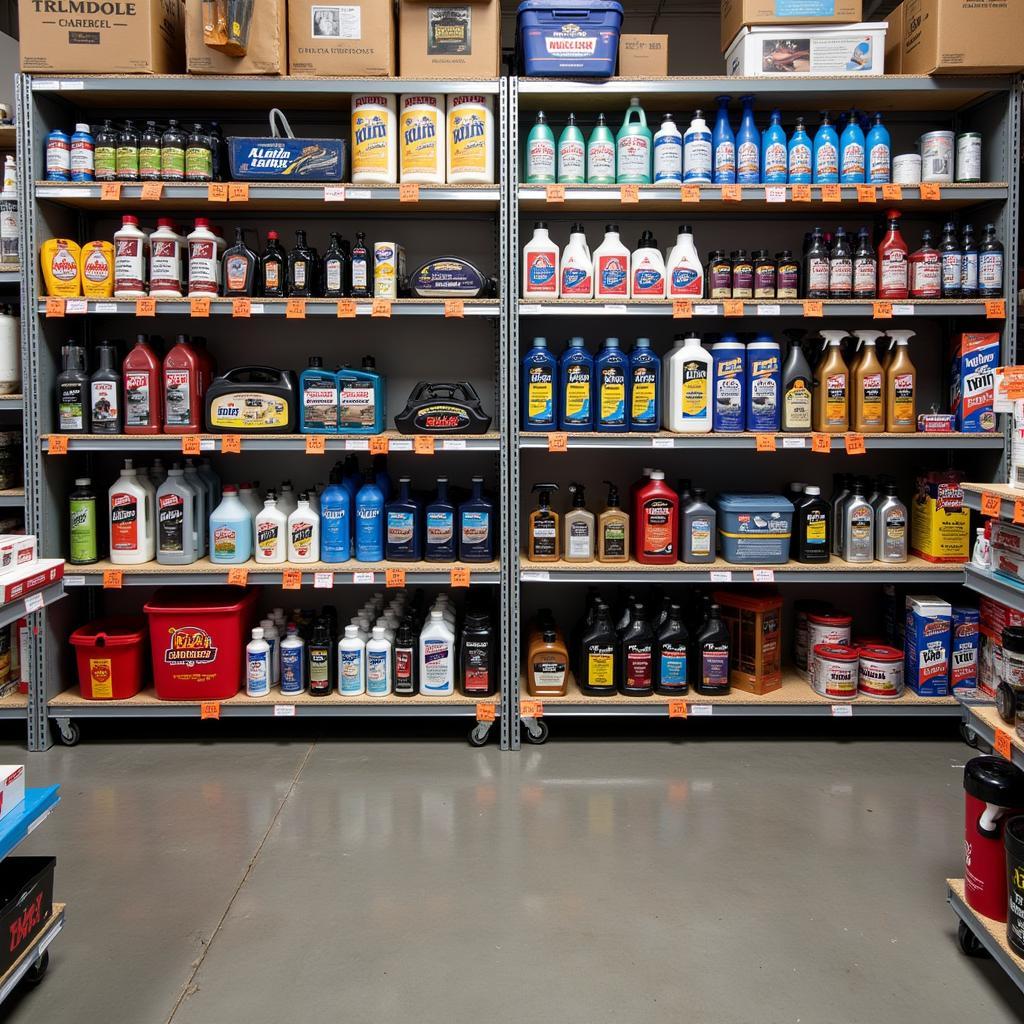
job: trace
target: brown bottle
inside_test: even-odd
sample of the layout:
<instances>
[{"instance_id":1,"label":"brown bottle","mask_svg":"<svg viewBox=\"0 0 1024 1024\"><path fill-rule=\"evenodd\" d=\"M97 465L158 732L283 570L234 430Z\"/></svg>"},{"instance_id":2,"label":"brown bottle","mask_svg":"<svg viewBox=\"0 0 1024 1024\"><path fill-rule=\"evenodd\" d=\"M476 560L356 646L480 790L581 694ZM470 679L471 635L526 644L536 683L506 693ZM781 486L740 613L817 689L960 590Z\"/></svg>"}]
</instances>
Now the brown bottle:
<instances>
[{"instance_id":1,"label":"brown bottle","mask_svg":"<svg viewBox=\"0 0 1024 1024\"><path fill-rule=\"evenodd\" d=\"M552 697L565 696L567 692L569 673L568 650L560 634L554 629L546 629L533 639L528 650L527 679L527 687L530 694L537 697Z\"/></svg>"},{"instance_id":2,"label":"brown bottle","mask_svg":"<svg viewBox=\"0 0 1024 1024\"><path fill-rule=\"evenodd\" d=\"M894 340L894 349L885 370L886 410L886 430L890 432L916 432L916 416L917 380L916 369L909 357L908 343L913 332L905 330L890 330L888 335Z\"/></svg>"},{"instance_id":3,"label":"brown bottle","mask_svg":"<svg viewBox=\"0 0 1024 1024\"><path fill-rule=\"evenodd\" d=\"M629 515L622 510L617 487L609 481L604 481L608 486L607 506L598 518L597 535L597 561L602 562L625 562L629 560L630 543L629 528Z\"/></svg>"},{"instance_id":4,"label":"brown bottle","mask_svg":"<svg viewBox=\"0 0 1024 1024\"><path fill-rule=\"evenodd\" d=\"M557 561L561 559L559 515L551 510L551 492L558 489L558 485L552 483L534 484L532 490L539 492L538 507L529 515L528 542L528 557L531 562Z\"/></svg>"},{"instance_id":5,"label":"brown bottle","mask_svg":"<svg viewBox=\"0 0 1024 1024\"><path fill-rule=\"evenodd\" d=\"M849 430L849 406L850 374L842 355L841 342L846 335L844 331L825 330L820 333L827 339L825 351L814 372L813 413L813 430L817 432L843 433Z\"/></svg>"},{"instance_id":6,"label":"brown bottle","mask_svg":"<svg viewBox=\"0 0 1024 1024\"><path fill-rule=\"evenodd\" d=\"M883 332L869 330L854 331L863 347L859 358L852 370L853 385L850 399L852 426L853 431L864 433L882 432L885 428L885 374L876 354L876 340Z\"/></svg>"}]
</instances>

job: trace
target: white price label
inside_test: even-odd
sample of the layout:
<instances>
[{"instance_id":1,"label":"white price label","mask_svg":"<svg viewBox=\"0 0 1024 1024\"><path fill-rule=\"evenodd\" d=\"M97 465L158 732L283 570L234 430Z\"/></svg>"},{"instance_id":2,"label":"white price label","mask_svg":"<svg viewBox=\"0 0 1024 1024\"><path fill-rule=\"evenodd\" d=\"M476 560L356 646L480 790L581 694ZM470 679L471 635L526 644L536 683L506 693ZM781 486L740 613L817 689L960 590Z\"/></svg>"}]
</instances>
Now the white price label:
<instances>
[{"instance_id":1,"label":"white price label","mask_svg":"<svg viewBox=\"0 0 1024 1024\"><path fill-rule=\"evenodd\" d=\"M774 582L774 569L754 569L752 574L754 582L763 583L769 583Z\"/></svg>"},{"instance_id":2,"label":"white price label","mask_svg":"<svg viewBox=\"0 0 1024 1024\"><path fill-rule=\"evenodd\" d=\"M55 80L35 80L32 84L33 91L59 91L60 87L59 81Z\"/></svg>"},{"instance_id":3,"label":"white price label","mask_svg":"<svg viewBox=\"0 0 1024 1024\"><path fill-rule=\"evenodd\" d=\"M625 312L627 308L625 304L605 304L604 310L608 312Z\"/></svg>"},{"instance_id":4,"label":"white price label","mask_svg":"<svg viewBox=\"0 0 1024 1024\"><path fill-rule=\"evenodd\" d=\"M346 198L352 200L367 200L372 198L372 191L369 189L361 189L347 188L346 193Z\"/></svg>"},{"instance_id":5,"label":"white price label","mask_svg":"<svg viewBox=\"0 0 1024 1024\"><path fill-rule=\"evenodd\" d=\"M334 572L314 572L314 589L333 589L334 585Z\"/></svg>"},{"instance_id":6,"label":"white price label","mask_svg":"<svg viewBox=\"0 0 1024 1024\"><path fill-rule=\"evenodd\" d=\"M518 307L520 315L540 315L542 307L538 304L521 304Z\"/></svg>"},{"instance_id":7,"label":"white price label","mask_svg":"<svg viewBox=\"0 0 1024 1024\"><path fill-rule=\"evenodd\" d=\"M349 438L345 440L345 449L348 451L369 451L369 438Z\"/></svg>"},{"instance_id":8,"label":"white price label","mask_svg":"<svg viewBox=\"0 0 1024 1024\"><path fill-rule=\"evenodd\" d=\"M60 83L60 87L61 91L79 91L84 90L85 84L83 80L65 80Z\"/></svg>"},{"instance_id":9,"label":"white price label","mask_svg":"<svg viewBox=\"0 0 1024 1024\"><path fill-rule=\"evenodd\" d=\"M442 440L442 448L445 450L465 450L467 446L466 440L463 438L447 438Z\"/></svg>"},{"instance_id":10,"label":"white price label","mask_svg":"<svg viewBox=\"0 0 1024 1024\"><path fill-rule=\"evenodd\" d=\"M732 571L728 570L713 570L709 572L710 582L732 582Z\"/></svg>"},{"instance_id":11,"label":"white price label","mask_svg":"<svg viewBox=\"0 0 1024 1024\"><path fill-rule=\"evenodd\" d=\"M781 316L781 306L778 304L757 304L756 311L758 316Z\"/></svg>"},{"instance_id":12,"label":"white price label","mask_svg":"<svg viewBox=\"0 0 1024 1024\"><path fill-rule=\"evenodd\" d=\"M250 311L252 315L260 315L264 314L265 310L265 305L262 303L252 303L250 307Z\"/></svg>"},{"instance_id":13,"label":"white price label","mask_svg":"<svg viewBox=\"0 0 1024 1024\"><path fill-rule=\"evenodd\" d=\"M94 313L116 313L118 310L118 304L115 302L96 302L93 307Z\"/></svg>"},{"instance_id":14,"label":"white price label","mask_svg":"<svg viewBox=\"0 0 1024 1024\"><path fill-rule=\"evenodd\" d=\"M853 717L853 706L849 704L840 704L838 705L832 705L831 710L832 717Z\"/></svg>"},{"instance_id":15,"label":"white price label","mask_svg":"<svg viewBox=\"0 0 1024 1024\"><path fill-rule=\"evenodd\" d=\"M783 449L804 449L806 446L806 438L802 437L783 437Z\"/></svg>"},{"instance_id":16,"label":"white price label","mask_svg":"<svg viewBox=\"0 0 1024 1024\"><path fill-rule=\"evenodd\" d=\"M68 299L65 303L65 314L85 314L88 310L88 299Z\"/></svg>"},{"instance_id":17,"label":"white price label","mask_svg":"<svg viewBox=\"0 0 1024 1024\"><path fill-rule=\"evenodd\" d=\"M546 571L531 571L523 570L520 575L521 581L550 581L550 573Z\"/></svg>"},{"instance_id":18,"label":"white price label","mask_svg":"<svg viewBox=\"0 0 1024 1024\"><path fill-rule=\"evenodd\" d=\"M655 437L651 439L651 444L652 448L661 449L670 449L674 448L675 442L675 438L665 437Z\"/></svg>"},{"instance_id":19,"label":"white price label","mask_svg":"<svg viewBox=\"0 0 1024 1024\"><path fill-rule=\"evenodd\" d=\"M324 202L343 202L346 197L346 191L345 186L324 186Z\"/></svg>"},{"instance_id":20,"label":"white price label","mask_svg":"<svg viewBox=\"0 0 1024 1024\"><path fill-rule=\"evenodd\" d=\"M375 580L375 574L371 571L367 572L353 572L353 583L358 584L373 584Z\"/></svg>"},{"instance_id":21,"label":"white price label","mask_svg":"<svg viewBox=\"0 0 1024 1024\"><path fill-rule=\"evenodd\" d=\"M688 710L689 716L711 716L713 713L713 705L707 704L690 704Z\"/></svg>"},{"instance_id":22,"label":"white price label","mask_svg":"<svg viewBox=\"0 0 1024 1024\"><path fill-rule=\"evenodd\" d=\"M893 316L913 316L915 313L915 306L912 304L893 304L892 309Z\"/></svg>"},{"instance_id":23,"label":"white price label","mask_svg":"<svg viewBox=\"0 0 1024 1024\"><path fill-rule=\"evenodd\" d=\"M699 316L717 316L719 311L719 305L698 304L693 307L693 314Z\"/></svg>"},{"instance_id":24,"label":"white price label","mask_svg":"<svg viewBox=\"0 0 1024 1024\"><path fill-rule=\"evenodd\" d=\"M785 203L787 198L785 186L770 186L765 188L765 199L767 203Z\"/></svg>"},{"instance_id":25,"label":"white price label","mask_svg":"<svg viewBox=\"0 0 1024 1024\"><path fill-rule=\"evenodd\" d=\"M42 593L35 593L25 597L25 608L27 613L37 612L44 607L45 603Z\"/></svg>"},{"instance_id":26,"label":"white price label","mask_svg":"<svg viewBox=\"0 0 1024 1024\"><path fill-rule=\"evenodd\" d=\"M209 438L204 438L200 440L200 451L214 451L216 448L216 444L215 439Z\"/></svg>"},{"instance_id":27,"label":"white price label","mask_svg":"<svg viewBox=\"0 0 1024 1024\"><path fill-rule=\"evenodd\" d=\"M288 705L278 704L274 706L273 713L274 717L296 717L296 705Z\"/></svg>"},{"instance_id":28,"label":"white price label","mask_svg":"<svg viewBox=\"0 0 1024 1024\"><path fill-rule=\"evenodd\" d=\"M391 439L389 443L389 449L392 451L411 451L414 446L413 439Z\"/></svg>"},{"instance_id":29,"label":"white price label","mask_svg":"<svg viewBox=\"0 0 1024 1024\"><path fill-rule=\"evenodd\" d=\"M85 585L85 575L65 575L64 582L65 587L79 587Z\"/></svg>"}]
</instances>

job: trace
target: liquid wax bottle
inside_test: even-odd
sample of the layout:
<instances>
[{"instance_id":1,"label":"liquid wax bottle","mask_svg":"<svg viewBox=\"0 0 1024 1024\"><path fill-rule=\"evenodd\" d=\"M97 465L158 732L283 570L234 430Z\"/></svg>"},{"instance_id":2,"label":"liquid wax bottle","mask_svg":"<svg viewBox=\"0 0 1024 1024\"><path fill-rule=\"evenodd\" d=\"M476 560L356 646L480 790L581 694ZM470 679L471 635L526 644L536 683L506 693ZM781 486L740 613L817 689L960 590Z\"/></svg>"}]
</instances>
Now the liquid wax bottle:
<instances>
[{"instance_id":1,"label":"liquid wax bottle","mask_svg":"<svg viewBox=\"0 0 1024 1024\"><path fill-rule=\"evenodd\" d=\"M682 562L690 564L704 564L714 562L716 555L716 530L717 514L715 508L707 502L705 489L695 487L691 495L680 507L680 518L682 526L680 547Z\"/></svg>"},{"instance_id":2,"label":"liquid wax bottle","mask_svg":"<svg viewBox=\"0 0 1024 1024\"><path fill-rule=\"evenodd\" d=\"M586 348L583 337L573 337L559 359L558 376L560 384L558 401L559 419L559 431L592 431L594 424L593 386L594 382L594 360Z\"/></svg>"},{"instance_id":3,"label":"liquid wax bottle","mask_svg":"<svg viewBox=\"0 0 1024 1024\"><path fill-rule=\"evenodd\" d=\"M90 377L89 390L90 427L92 434L119 434L123 432L124 413L123 408L123 389L121 373L115 367L116 351L112 343L101 343L97 348L98 366Z\"/></svg>"},{"instance_id":4,"label":"liquid wax bottle","mask_svg":"<svg viewBox=\"0 0 1024 1024\"><path fill-rule=\"evenodd\" d=\"M643 564L672 564L678 561L677 541L678 535L678 495L664 482L664 473L655 469L650 475L649 481L637 491L635 500L636 506L634 551L636 560Z\"/></svg>"},{"instance_id":5,"label":"liquid wax bottle","mask_svg":"<svg viewBox=\"0 0 1024 1024\"><path fill-rule=\"evenodd\" d=\"M754 95L741 96L743 110L739 129L736 135L737 173L737 182L741 184L757 184L760 179L761 158L760 160L760 136L755 125L753 113Z\"/></svg>"},{"instance_id":6,"label":"liquid wax bottle","mask_svg":"<svg viewBox=\"0 0 1024 1024\"><path fill-rule=\"evenodd\" d=\"M331 475L331 481L320 496L321 536L321 558L324 562L333 563L345 562L351 557L352 513L352 498L350 490L341 482L337 467Z\"/></svg>"},{"instance_id":7,"label":"liquid wax bottle","mask_svg":"<svg viewBox=\"0 0 1024 1024\"><path fill-rule=\"evenodd\" d=\"M714 156L713 180L714 184L736 184L736 149L735 136L729 120L728 105L732 97L723 95L716 97L718 108L713 136Z\"/></svg>"},{"instance_id":8,"label":"liquid wax bottle","mask_svg":"<svg viewBox=\"0 0 1024 1024\"><path fill-rule=\"evenodd\" d=\"M587 143L587 183L592 184L615 184L616 154L615 140L607 124L605 115L602 113L597 115L597 121Z\"/></svg>"},{"instance_id":9,"label":"liquid wax bottle","mask_svg":"<svg viewBox=\"0 0 1024 1024\"><path fill-rule=\"evenodd\" d=\"M62 433L89 433L91 429L89 382L89 376L85 368L85 347L70 341L62 347L62 370L57 379L56 392L58 429Z\"/></svg>"},{"instance_id":10,"label":"liquid wax bottle","mask_svg":"<svg viewBox=\"0 0 1024 1024\"><path fill-rule=\"evenodd\" d=\"M605 230L605 237L593 254L595 281L595 297L600 298L626 299L630 297L630 252L620 239L618 224L607 224Z\"/></svg>"},{"instance_id":11,"label":"liquid wax bottle","mask_svg":"<svg viewBox=\"0 0 1024 1024\"><path fill-rule=\"evenodd\" d=\"M664 421L667 429L676 432L706 432L711 430L713 408L712 397L713 375L713 356L701 347L699 338L693 335L684 339L676 338L664 368L665 389L664 394Z\"/></svg>"},{"instance_id":12,"label":"liquid wax bottle","mask_svg":"<svg viewBox=\"0 0 1024 1024\"><path fill-rule=\"evenodd\" d=\"M809 432L812 428L812 398L813 376L808 362L799 343L793 339L782 370L782 392L781 427L784 432Z\"/></svg>"},{"instance_id":13,"label":"liquid wax bottle","mask_svg":"<svg viewBox=\"0 0 1024 1024\"><path fill-rule=\"evenodd\" d=\"M522 297L527 298L558 298L560 293L560 252L558 246L550 239L547 223L541 220L535 223L533 236L523 248L523 268ZM628 286L627 274L623 271L623 279ZM626 265L628 268L628 253Z\"/></svg>"},{"instance_id":14,"label":"liquid wax bottle","mask_svg":"<svg viewBox=\"0 0 1024 1024\"><path fill-rule=\"evenodd\" d=\"M559 289L561 297L592 298L594 293L593 259L587 244L583 224L576 223L572 225L568 242L561 254L560 267L560 284Z\"/></svg>"},{"instance_id":15,"label":"liquid wax bottle","mask_svg":"<svg viewBox=\"0 0 1024 1024\"><path fill-rule=\"evenodd\" d=\"M704 280L703 267L695 247L692 226L683 224L678 231L676 243L666 257L667 298L692 297L699 298L703 296Z\"/></svg>"},{"instance_id":16,"label":"liquid wax bottle","mask_svg":"<svg viewBox=\"0 0 1024 1024\"><path fill-rule=\"evenodd\" d=\"M493 520L493 504L483 495L483 477L475 476L472 480L472 495L458 507L458 539L459 561L469 563L489 562L493 560L493 533L491 527Z\"/></svg>"},{"instance_id":17,"label":"liquid wax bottle","mask_svg":"<svg viewBox=\"0 0 1024 1024\"><path fill-rule=\"evenodd\" d=\"M531 348L522 359L521 392L522 396L521 429L525 431L550 431L555 430L558 422L558 362L548 349L546 337L534 337Z\"/></svg>"},{"instance_id":18,"label":"liquid wax bottle","mask_svg":"<svg viewBox=\"0 0 1024 1024\"><path fill-rule=\"evenodd\" d=\"M125 417L124 429L126 434L160 434L163 430L163 390L161 384L162 367L159 358L150 346L146 336L139 334L133 348L126 356L122 364L124 391Z\"/></svg>"},{"instance_id":19,"label":"liquid wax bottle","mask_svg":"<svg viewBox=\"0 0 1024 1024\"><path fill-rule=\"evenodd\" d=\"M375 480L372 472L368 471L365 476L363 484L356 495L355 508L355 557L358 562L378 562L384 559L384 512L385 496Z\"/></svg>"},{"instance_id":20,"label":"liquid wax bottle","mask_svg":"<svg viewBox=\"0 0 1024 1024\"><path fill-rule=\"evenodd\" d=\"M629 359L621 352L618 338L608 338L595 361L596 401L596 431L601 432L625 432L629 430L629 411L626 399L626 383L629 370Z\"/></svg>"},{"instance_id":21,"label":"liquid wax bottle","mask_svg":"<svg viewBox=\"0 0 1024 1024\"><path fill-rule=\"evenodd\" d=\"M653 183L666 185L681 182L683 178L684 156L684 140L671 114L665 114L662 123L653 140ZM686 135L687 145L690 139L690 129ZM710 143L710 134L707 139Z\"/></svg>"},{"instance_id":22,"label":"liquid wax bottle","mask_svg":"<svg viewBox=\"0 0 1024 1024\"><path fill-rule=\"evenodd\" d=\"M474 610L467 612L458 647L458 689L464 696L473 697L493 696L497 691L497 669L494 630L488 613L484 610Z\"/></svg>"},{"instance_id":23,"label":"liquid wax bottle","mask_svg":"<svg viewBox=\"0 0 1024 1024\"><path fill-rule=\"evenodd\" d=\"M663 299L666 293L666 275L664 259L658 247L657 241L649 230L644 230L630 259L630 295L636 299Z\"/></svg>"},{"instance_id":24,"label":"liquid wax bottle","mask_svg":"<svg viewBox=\"0 0 1024 1024\"><path fill-rule=\"evenodd\" d=\"M839 183L839 139L827 112L823 112L821 124L814 137L813 150L813 180L814 184Z\"/></svg>"},{"instance_id":25,"label":"liquid wax bottle","mask_svg":"<svg viewBox=\"0 0 1024 1024\"><path fill-rule=\"evenodd\" d=\"M287 561L288 516L278 509L275 492L270 491L263 506L253 519L254 539L254 558L257 563L266 564L280 564Z\"/></svg>"}]
</instances>

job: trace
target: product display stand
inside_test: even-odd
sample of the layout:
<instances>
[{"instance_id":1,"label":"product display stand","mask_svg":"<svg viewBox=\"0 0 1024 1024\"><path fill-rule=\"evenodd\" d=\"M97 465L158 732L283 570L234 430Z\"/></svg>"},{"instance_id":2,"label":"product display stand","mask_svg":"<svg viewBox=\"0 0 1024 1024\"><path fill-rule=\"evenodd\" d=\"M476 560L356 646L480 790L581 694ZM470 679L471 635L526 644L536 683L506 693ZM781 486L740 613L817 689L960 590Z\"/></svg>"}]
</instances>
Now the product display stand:
<instances>
[{"instance_id":1,"label":"product display stand","mask_svg":"<svg viewBox=\"0 0 1024 1024\"><path fill-rule=\"evenodd\" d=\"M1006 924L982 916L966 903L963 879L947 879L947 900L959 919L957 938L962 951L967 955L975 957L989 955L1006 973L1011 980L1024 992L1024 960L1012 951L1006 940Z\"/></svg>"}]
</instances>

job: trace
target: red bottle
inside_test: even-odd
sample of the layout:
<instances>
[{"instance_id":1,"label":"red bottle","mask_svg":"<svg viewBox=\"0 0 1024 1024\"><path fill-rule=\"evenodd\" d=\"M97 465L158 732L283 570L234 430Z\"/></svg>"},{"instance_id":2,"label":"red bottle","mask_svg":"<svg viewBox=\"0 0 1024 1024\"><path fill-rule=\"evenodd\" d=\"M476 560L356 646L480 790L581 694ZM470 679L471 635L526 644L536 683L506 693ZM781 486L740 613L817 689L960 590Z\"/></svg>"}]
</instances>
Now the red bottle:
<instances>
[{"instance_id":1,"label":"red bottle","mask_svg":"<svg viewBox=\"0 0 1024 1024\"><path fill-rule=\"evenodd\" d=\"M677 541L678 535L678 495L664 483L664 472L656 470L651 472L649 481L637 491L635 503L634 558L642 564L673 564L678 561Z\"/></svg>"},{"instance_id":2,"label":"red bottle","mask_svg":"<svg viewBox=\"0 0 1024 1024\"><path fill-rule=\"evenodd\" d=\"M908 248L899 230L899 211L890 210L885 213L888 219L888 231L878 248L878 282L877 297L884 299L905 299L909 297Z\"/></svg>"},{"instance_id":3,"label":"red bottle","mask_svg":"<svg viewBox=\"0 0 1024 1024\"><path fill-rule=\"evenodd\" d=\"M917 299L941 299L942 268L940 252L932 245L932 236L930 231L926 230L922 233L922 246L909 257L910 297Z\"/></svg>"},{"instance_id":4,"label":"red bottle","mask_svg":"<svg viewBox=\"0 0 1024 1024\"><path fill-rule=\"evenodd\" d=\"M162 366L160 359L149 345L146 336L139 334L134 348L126 355L122 366L125 410L124 429L126 434L161 434L164 427Z\"/></svg>"},{"instance_id":5,"label":"red bottle","mask_svg":"<svg viewBox=\"0 0 1024 1024\"><path fill-rule=\"evenodd\" d=\"M165 425L164 432L170 434L197 433L201 431L203 420L202 397L200 385L204 369L202 358L192 347L185 335L179 335L175 344L165 357L163 364L163 390Z\"/></svg>"}]
</instances>

